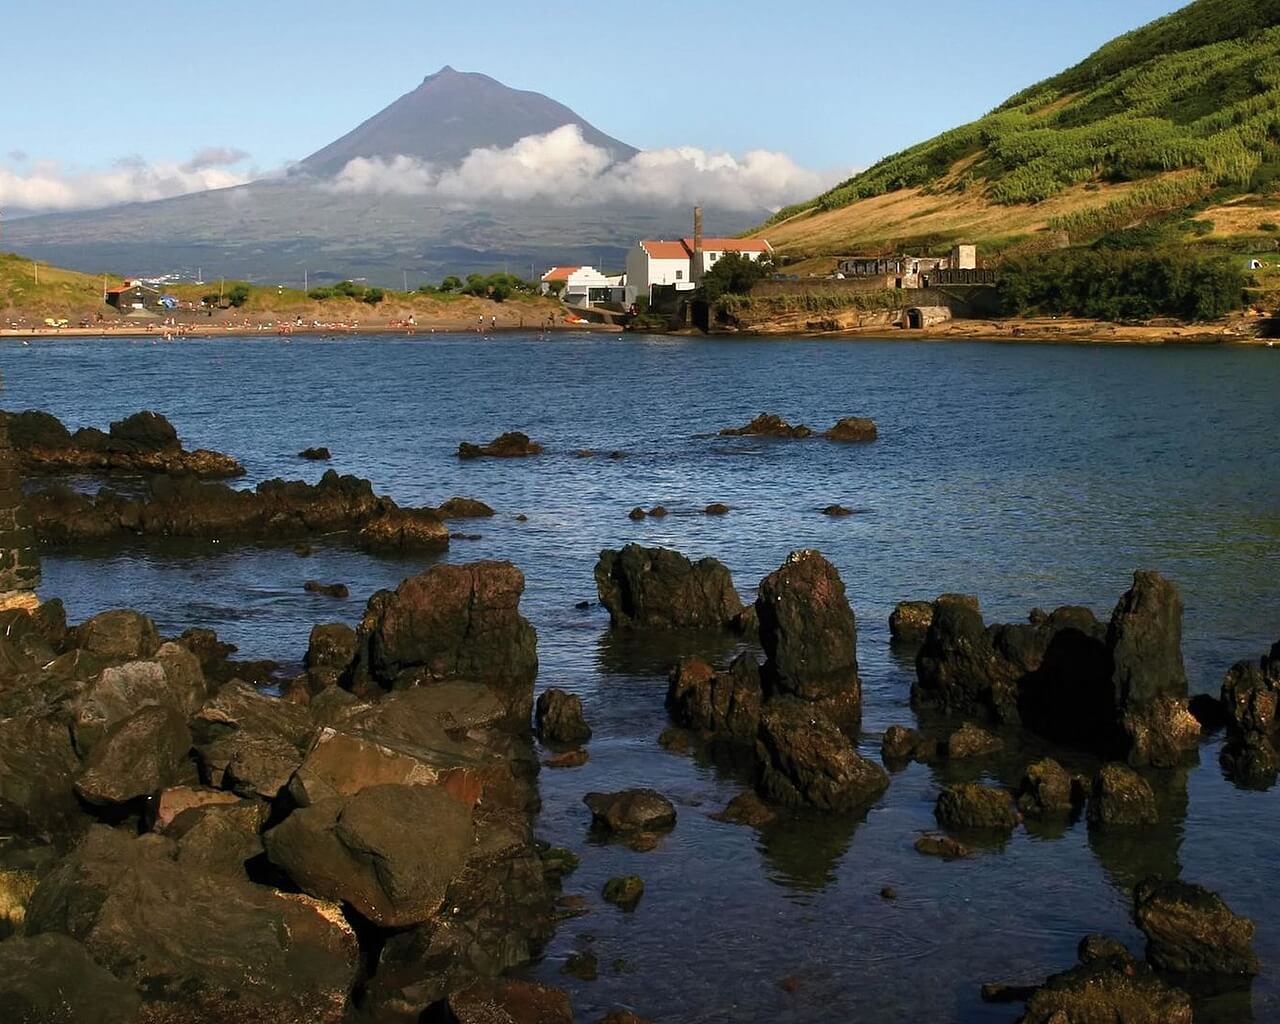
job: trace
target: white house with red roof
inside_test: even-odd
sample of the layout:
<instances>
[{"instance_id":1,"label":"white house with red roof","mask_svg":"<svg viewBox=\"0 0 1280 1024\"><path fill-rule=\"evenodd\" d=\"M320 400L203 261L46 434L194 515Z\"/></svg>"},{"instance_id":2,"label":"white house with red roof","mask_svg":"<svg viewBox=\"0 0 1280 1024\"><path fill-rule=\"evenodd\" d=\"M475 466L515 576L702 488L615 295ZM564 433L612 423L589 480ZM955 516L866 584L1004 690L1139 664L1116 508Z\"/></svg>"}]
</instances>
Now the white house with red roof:
<instances>
[{"instance_id":1,"label":"white house with red roof","mask_svg":"<svg viewBox=\"0 0 1280 1024\"><path fill-rule=\"evenodd\" d=\"M620 301L621 297L616 294L619 279L608 277L592 266L556 266L547 271L540 279L540 292L545 295L554 290L557 283L560 298L565 302L572 305L589 306L599 302Z\"/></svg>"},{"instance_id":2,"label":"white house with red roof","mask_svg":"<svg viewBox=\"0 0 1280 1024\"><path fill-rule=\"evenodd\" d=\"M754 261L769 256L773 250L767 240L757 237L731 239L696 236L677 240L641 240L629 251L626 260L626 294L628 302L634 302L637 297L650 298L654 286L674 286L679 291L693 290L703 275L728 253L736 253Z\"/></svg>"}]
</instances>

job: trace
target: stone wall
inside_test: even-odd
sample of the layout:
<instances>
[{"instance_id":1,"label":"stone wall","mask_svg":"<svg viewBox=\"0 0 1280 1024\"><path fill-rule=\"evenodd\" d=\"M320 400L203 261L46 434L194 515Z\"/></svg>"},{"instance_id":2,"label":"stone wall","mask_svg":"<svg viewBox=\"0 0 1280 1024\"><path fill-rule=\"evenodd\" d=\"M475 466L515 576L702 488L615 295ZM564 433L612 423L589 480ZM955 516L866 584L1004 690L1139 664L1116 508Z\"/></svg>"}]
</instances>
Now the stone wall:
<instances>
[{"instance_id":1,"label":"stone wall","mask_svg":"<svg viewBox=\"0 0 1280 1024\"><path fill-rule=\"evenodd\" d=\"M34 607L38 602L34 592L40 581L39 561L31 524L23 507L21 477L15 456L9 444L7 417L0 412L0 610L15 607Z\"/></svg>"}]
</instances>

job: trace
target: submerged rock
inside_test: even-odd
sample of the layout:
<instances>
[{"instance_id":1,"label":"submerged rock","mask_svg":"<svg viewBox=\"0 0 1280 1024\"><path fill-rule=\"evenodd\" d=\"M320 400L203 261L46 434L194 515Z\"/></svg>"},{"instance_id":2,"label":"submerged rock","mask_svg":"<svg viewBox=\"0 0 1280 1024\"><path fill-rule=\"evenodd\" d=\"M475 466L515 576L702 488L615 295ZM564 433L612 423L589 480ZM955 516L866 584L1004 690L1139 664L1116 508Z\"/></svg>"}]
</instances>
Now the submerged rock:
<instances>
[{"instance_id":1,"label":"submerged rock","mask_svg":"<svg viewBox=\"0 0 1280 1024\"><path fill-rule=\"evenodd\" d=\"M635 875L611 877L605 884L602 891L602 895L605 900L624 909L634 909L643 895L645 887L642 879Z\"/></svg>"},{"instance_id":2,"label":"submerged rock","mask_svg":"<svg viewBox=\"0 0 1280 1024\"><path fill-rule=\"evenodd\" d=\"M967 845L952 837L938 834L926 833L915 840L913 846L916 851L927 856L933 856L948 860L961 859L971 855L972 851Z\"/></svg>"},{"instance_id":3,"label":"submerged rock","mask_svg":"<svg viewBox=\"0 0 1280 1024\"><path fill-rule=\"evenodd\" d=\"M741 824L758 829L767 827L778 821L778 814L762 801L758 795L751 791L745 791L731 799L723 810L710 816L715 820L727 823Z\"/></svg>"},{"instance_id":4,"label":"submerged rock","mask_svg":"<svg viewBox=\"0 0 1280 1024\"><path fill-rule=\"evenodd\" d=\"M444 519L486 518L495 515L494 510L484 502L475 499L455 496L447 500L436 509L437 514Z\"/></svg>"},{"instance_id":5,"label":"submerged rock","mask_svg":"<svg viewBox=\"0 0 1280 1024\"><path fill-rule=\"evenodd\" d=\"M721 436L766 436L790 439L803 439L812 436L813 430L802 424L793 426L774 413L762 413L742 427L732 428L724 428L719 432Z\"/></svg>"},{"instance_id":6,"label":"submerged rock","mask_svg":"<svg viewBox=\"0 0 1280 1024\"><path fill-rule=\"evenodd\" d=\"M920 757L927 742L918 731L896 724L887 728L882 739L881 752L882 760L887 764L903 766L908 762Z\"/></svg>"},{"instance_id":7,"label":"submerged rock","mask_svg":"<svg viewBox=\"0 0 1280 1024\"><path fill-rule=\"evenodd\" d=\"M945 750L947 757L954 759L963 759L984 756L999 752L1005 748L1002 740L971 722L965 722L959 729L952 732L945 741Z\"/></svg>"},{"instance_id":8,"label":"submerged rock","mask_svg":"<svg viewBox=\"0 0 1280 1024\"><path fill-rule=\"evenodd\" d=\"M600 601L609 611L613 626L658 629L707 628L726 628L743 607L727 568L714 558L704 558L694 563L678 552L663 548L646 548L630 543L620 550L603 550L594 571Z\"/></svg>"},{"instance_id":9,"label":"submerged rock","mask_svg":"<svg viewBox=\"0 0 1280 1024\"><path fill-rule=\"evenodd\" d=\"M1187 994L1164 983L1146 965L1118 966L1108 960L1094 960L1050 977L1029 996L1021 1024L1193 1024L1191 1000Z\"/></svg>"},{"instance_id":10,"label":"submerged rock","mask_svg":"<svg viewBox=\"0 0 1280 1024\"><path fill-rule=\"evenodd\" d=\"M331 451L326 447L321 446L319 447L309 447L299 452L298 457L305 460L314 461L328 461L331 457Z\"/></svg>"},{"instance_id":11,"label":"submerged rock","mask_svg":"<svg viewBox=\"0 0 1280 1024\"><path fill-rule=\"evenodd\" d=\"M1018 809L1029 818L1043 819L1070 816L1083 801L1083 794L1079 792L1071 775L1056 760L1045 758L1028 765L1019 784Z\"/></svg>"},{"instance_id":12,"label":"submerged rock","mask_svg":"<svg viewBox=\"0 0 1280 1024\"><path fill-rule=\"evenodd\" d=\"M457 452L459 459L471 459L483 457L497 457L502 458L534 456L542 453L544 449L541 445L533 441L524 432L505 432L489 443L481 444L462 442Z\"/></svg>"},{"instance_id":13,"label":"submerged rock","mask_svg":"<svg viewBox=\"0 0 1280 1024\"><path fill-rule=\"evenodd\" d=\"M587 793L582 800L591 809L594 824L614 833L627 833L671 829L676 821L676 811L671 802L655 790L641 788L612 793Z\"/></svg>"},{"instance_id":14,"label":"submerged rock","mask_svg":"<svg viewBox=\"0 0 1280 1024\"><path fill-rule=\"evenodd\" d=\"M1234 914L1218 896L1201 886L1176 880L1149 879L1139 883L1134 892L1134 919L1147 938L1147 959L1157 968L1177 973L1248 977L1259 973L1259 960L1252 948L1255 925L1251 920Z\"/></svg>"}]
</instances>

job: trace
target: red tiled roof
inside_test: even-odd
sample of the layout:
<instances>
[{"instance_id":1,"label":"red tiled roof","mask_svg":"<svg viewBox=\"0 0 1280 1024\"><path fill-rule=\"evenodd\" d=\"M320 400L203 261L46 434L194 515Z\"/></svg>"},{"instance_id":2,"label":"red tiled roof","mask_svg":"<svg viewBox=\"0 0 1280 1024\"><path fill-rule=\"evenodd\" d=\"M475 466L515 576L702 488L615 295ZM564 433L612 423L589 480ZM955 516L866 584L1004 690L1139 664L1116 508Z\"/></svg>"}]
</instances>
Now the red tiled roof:
<instances>
[{"instance_id":1,"label":"red tiled roof","mask_svg":"<svg viewBox=\"0 0 1280 1024\"><path fill-rule=\"evenodd\" d=\"M689 259L691 249L687 249L684 242L680 241L650 240L643 240L640 244L647 254L654 259Z\"/></svg>"},{"instance_id":2,"label":"red tiled roof","mask_svg":"<svg viewBox=\"0 0 1280 1024\"><path fill-rule=\"evenodd\" d=\"M120 294L126 291L130 290L131 286L126 284L110 288L107 292L109 294Z\"/></svg>"},{"instance_id":3,"label":"red tiled roof","mask_svg":"<svg viewBox=\"0 0 1280 1024\"><path fill-rule=\"evenodd\" d=\"M708 238L702 240L703 251L743 252L767 252L771 250L769 244L765 239L756 237L735 239L731 238ZM681 242L692 252L694 248L694 239L686 238Z\"/></svg>"},{"instance_id":4,"label":"red tiled roof","mask_svg":"<svg viewBox=\"0 0 1280 1024\"><path fill-rule=\"evenodd\" d=\"M566 281L575 272L582 268L578 266L558 266L553 268L543 275L541 279L543 282Z\"/></svg>"}]
</instances>

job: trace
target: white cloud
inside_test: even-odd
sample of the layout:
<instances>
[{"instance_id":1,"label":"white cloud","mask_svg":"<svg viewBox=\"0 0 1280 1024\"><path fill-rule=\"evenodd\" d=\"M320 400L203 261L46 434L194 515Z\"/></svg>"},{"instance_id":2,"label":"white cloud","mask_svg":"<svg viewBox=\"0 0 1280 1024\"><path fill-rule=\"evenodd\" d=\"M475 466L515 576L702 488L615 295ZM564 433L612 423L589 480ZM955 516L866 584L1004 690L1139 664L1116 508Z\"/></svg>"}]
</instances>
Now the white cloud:
<instances>
[{"instance_id":1,"label":"white cloud","mask_svg":"<svg viewBox=\"0 0 1280 1024\"><path fill-rule=\"evenodd\" d=\"M608 151L585 141L578 126L568 124L547 134L525 137L507 149L487 148L473 150L456 169L442 169L409 157L352 159L335 178L330 187L345 192L430 196L453 203L500 200L570 203L642 202L682 206L701 201L744 211L776 208L816 194L847 176L847 172L818 173L801 168L785 154L757 149L740 158L690 147L645 151L626 161L614 163Z\"/></svg>"},{"instance_id":2,"label":"white cloud","mask_svg":"<svg viewBox=\"0 0 1280 1024\"><path fill-rule=\"evenodd\" d=\"M234 168L248 157L240 150L218 147L201 150L189 161L161 161L150 163L136 157L124 159L105 169L67 168L53 161L32 161L18 170L0 167L0 209L19 209L31 212L49 212L96 208L123 203L159 199L195 192L238 185L250 180L250 174Z\"/></svg>"}]
</instances>

